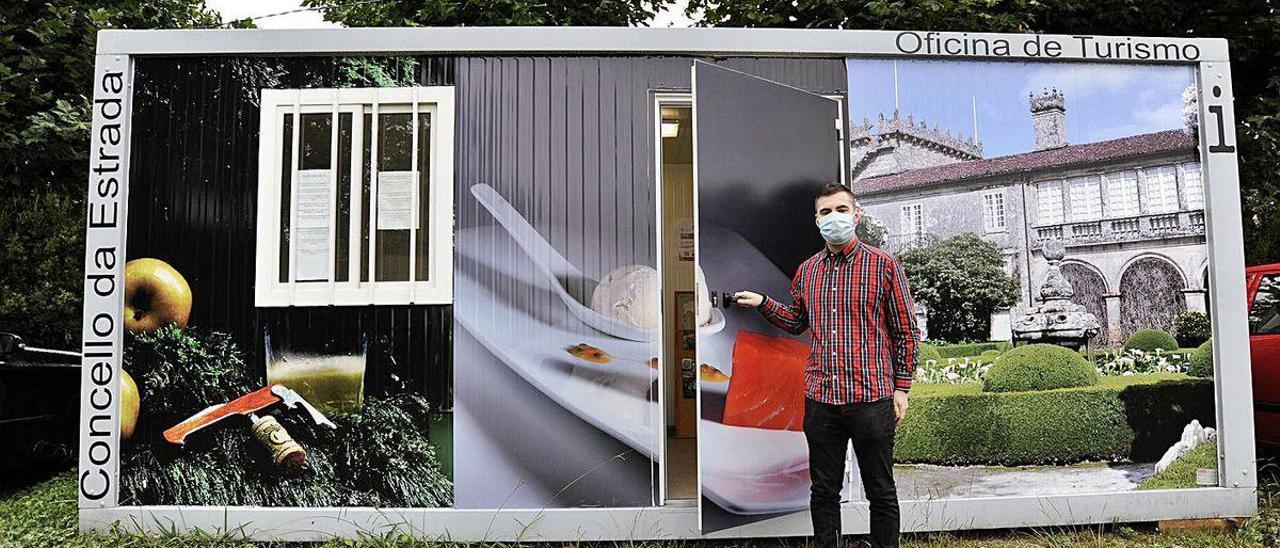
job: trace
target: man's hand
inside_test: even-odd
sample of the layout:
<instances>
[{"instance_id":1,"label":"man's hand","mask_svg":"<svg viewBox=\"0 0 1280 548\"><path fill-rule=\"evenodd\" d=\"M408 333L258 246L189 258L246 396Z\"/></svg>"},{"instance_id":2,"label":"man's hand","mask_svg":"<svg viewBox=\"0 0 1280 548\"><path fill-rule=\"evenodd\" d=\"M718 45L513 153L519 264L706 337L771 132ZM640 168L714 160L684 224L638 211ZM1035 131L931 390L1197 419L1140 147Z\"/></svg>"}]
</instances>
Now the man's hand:
<instances>
[{"instance_id":1,"label":"man's hand","mask_svg":"<svg viewBox=\"0 0 1280 548\"><path fill-rule=\"evenodd\" d=\"M896 421L896 424L899 424L905 416L908 408L908 392L900 390L895 390L893 394L893 404Z\"/></svg>"},{"instance_id":2,"label":"man's hand","mask_svg":"<svg viewBox=\"0 0 1280 548\"><path fill-rule=\"evenodd\" d=\"M738 291L734 296L738 305L746 307L759 307L763 302L764 298L762 295L748 291Z\"/></svg>"}]
</instances>

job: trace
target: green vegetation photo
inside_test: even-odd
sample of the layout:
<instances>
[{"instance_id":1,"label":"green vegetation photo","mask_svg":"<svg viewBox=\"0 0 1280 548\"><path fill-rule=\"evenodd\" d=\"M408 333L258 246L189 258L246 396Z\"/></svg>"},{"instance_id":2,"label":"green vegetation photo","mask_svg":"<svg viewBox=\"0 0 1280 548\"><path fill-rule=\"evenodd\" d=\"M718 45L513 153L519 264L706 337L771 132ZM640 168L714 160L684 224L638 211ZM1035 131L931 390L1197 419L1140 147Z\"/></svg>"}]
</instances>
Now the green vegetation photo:
<instances>
[{"instance_id":1,"label":"green vegetation photo","mask_svg":"<svg viewBox=\"0 0 1280 548\"><path fill-rule=\"evenodd\" d=\"M1091 386L1099 381L1099 372L1087 360L1076 351L1052 344L1031 344L1015 348L999 356L984 378L983 390L987 392L1015 392Z\"/></svg>"}]
</instances>

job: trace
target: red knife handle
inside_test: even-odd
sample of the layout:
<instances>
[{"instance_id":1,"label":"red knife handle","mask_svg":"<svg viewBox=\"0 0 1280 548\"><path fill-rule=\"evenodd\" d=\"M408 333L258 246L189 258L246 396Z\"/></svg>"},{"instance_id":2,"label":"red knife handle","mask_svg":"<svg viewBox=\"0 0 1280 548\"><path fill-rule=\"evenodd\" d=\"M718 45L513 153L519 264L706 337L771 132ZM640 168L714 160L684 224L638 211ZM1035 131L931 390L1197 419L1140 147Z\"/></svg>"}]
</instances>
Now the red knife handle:
<instances>
[{"instance_id":1,"label":"red knife handle","mask_svg":"<svg viewBox=\"0 0 1280 548\"><path fill-rule=\"evenodd\" d=\"M233 415L248 415L276 403L282 400L271 391L272 386L268 386L249 393L230 402L209 408L164 431L162 436L171 443L180 445L184 444L186 436L191 433L213 424Z\"/></svg>"}]
</instances>

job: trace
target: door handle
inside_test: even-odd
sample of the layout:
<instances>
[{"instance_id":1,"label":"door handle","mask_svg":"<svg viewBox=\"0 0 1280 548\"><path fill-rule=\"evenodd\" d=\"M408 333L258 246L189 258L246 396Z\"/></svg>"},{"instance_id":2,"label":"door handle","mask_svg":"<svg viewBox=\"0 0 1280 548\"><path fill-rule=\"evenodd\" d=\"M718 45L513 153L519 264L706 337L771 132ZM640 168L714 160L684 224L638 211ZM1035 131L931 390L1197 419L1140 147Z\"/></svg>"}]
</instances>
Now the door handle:
<instances>
[{"instance_id":1,"label":"door handle","mask_svg":"<svg viewBox=\"0 0 1280 548\"><path fill-rule=\"evenodd\" d=\"M728 291L723 291L721 294L721 304L722 308L726 309L730 308L730 304L737 304L738 299L735 293Z\"/></svg>"}]
</instances>

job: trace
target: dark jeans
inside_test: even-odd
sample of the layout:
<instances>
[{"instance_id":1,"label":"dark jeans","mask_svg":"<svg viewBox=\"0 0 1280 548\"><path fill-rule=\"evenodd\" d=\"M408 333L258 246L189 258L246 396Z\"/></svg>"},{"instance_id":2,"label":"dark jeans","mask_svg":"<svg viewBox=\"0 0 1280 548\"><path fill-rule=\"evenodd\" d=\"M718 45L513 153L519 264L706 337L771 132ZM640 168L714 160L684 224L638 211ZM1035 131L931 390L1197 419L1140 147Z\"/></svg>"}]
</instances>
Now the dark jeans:
<instances>
[{"instance_id":1,"label":"dark jeans","mask_svg":"<svg viewBox=\"0 0 1280 548\"><path fill-rule=\"evenodd\" d=\"M899 547L899 510L893 474L893 445L896 422L891 398L870 402L851 403L839 405L815 401L805 397L804 428L810 456L811 500L810 506L816 546L823 548L838 546L841 532L840 501L847 445L851 438L870 509L870 539L873 547Z\"/></svg>"}]
</instances>

